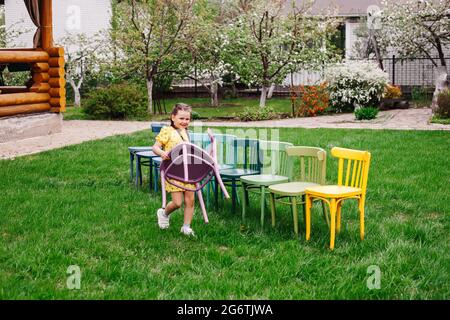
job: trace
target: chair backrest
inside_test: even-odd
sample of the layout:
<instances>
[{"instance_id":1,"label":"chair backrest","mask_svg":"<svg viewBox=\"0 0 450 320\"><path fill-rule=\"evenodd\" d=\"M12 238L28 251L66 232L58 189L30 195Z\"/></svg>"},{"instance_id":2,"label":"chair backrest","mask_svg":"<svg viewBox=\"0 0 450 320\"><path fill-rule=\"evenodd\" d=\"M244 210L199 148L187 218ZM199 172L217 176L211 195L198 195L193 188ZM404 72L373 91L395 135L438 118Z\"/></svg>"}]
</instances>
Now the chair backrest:
<instances>
[{"instance_id":1,"label":"chair backrest","mask_svg":"<svg viewBox=\"0 0 450 320\"><path fill-rule=\"evenodd\" d=\"M368 177L371 155L368 151L364 151L356 150L334 147L331 151L332 156L338 158L338 185L341 185L359 188L363 189L364 193L366 190Z\"/></svg>"},{"instance_id":2,"label":"chair backrest","mask_svg":"<svg viewBox=\"0 0 450 320\"><path fill-rule=\"evenodd\" d=\"M165 125L166 124L153 122L151 124L151 128L152 132L154 135L155 136L159 135L158 134Z\"/></svg>"},{"instance_id":3,"label":"chair backrest","mask_svg":"<svg viewBox=\"0 0 450 320\"><path fill-rule=\"evenodd\" d=\"M207 133L194 133L190 131L188 132L190 140L191 143L196 145L203 149L207 149L206 148L210 143L210 139Z\"/></svg>"},{"instance_id":4,"label":"chair backrest","mask_svg":"<svg viewBox=\"0 0 450 320\"><path fill-rule=\"evenodd\" d=\"M289 159L286 152L286 148L293 146L292 143L276 141L272 141L260 140L261 157L262 167L262 174L268 174L285 176L289 176L291 168L291 159Z\"/></svg>"},{"instance_id":5,"label":"chair backrest","mask_svg":"<svg viewBox=\"0 0 450 320\"><path fill-rule=\"evenodd\" d=\"M311 182L321 184L325 184L326 174L326 151L321 148L315 147L293 146L286 148L286 152L289 158L295 159L298 158L299 160L299 175L294 175L292 171L294 167L294 161L291 161L291 171L288 176L294 178L291 180L306 182Z\"/></svg>"},{"instance_id":6,"label":"chair backrest","mask_svg":"<svg viewBox=\"0 0 450 320\"><path fill-rule=\"evenodd\" d=\"M234 140L233 157L233 162L236 168L240 168L254 170L260 172L262 165L262 158L260 152L260 142L258 139L244 138L237 138Z\"/></svg>"},{"instance_id":7,"label":"chair backrest","mask_svg":"<svg viewBox=\"0 0 450 320\"><path fill-rule=\"evenodd\" d=\"M218 164L223 164L235 166L236 165L234 156L235 148L235 141L237 138L236 136L228 134L214 134L215 139L216 143L216 150L217 154L216 155Z\"/></svg>"}]
</instances>

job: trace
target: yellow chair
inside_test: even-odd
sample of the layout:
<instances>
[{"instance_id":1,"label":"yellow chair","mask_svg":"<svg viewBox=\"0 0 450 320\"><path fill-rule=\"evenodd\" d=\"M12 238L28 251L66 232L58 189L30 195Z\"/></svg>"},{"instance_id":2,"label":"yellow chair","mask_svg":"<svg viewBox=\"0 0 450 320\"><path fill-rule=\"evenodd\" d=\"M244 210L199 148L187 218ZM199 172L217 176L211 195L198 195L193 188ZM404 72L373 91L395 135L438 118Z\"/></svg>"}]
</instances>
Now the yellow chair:
<instances>
[{"instance_id":1,"label":"yellow chair","mask_svg":"<svg viewBox=\"0 0 450 320\"><path fill-rule=\"evenodd\" d=\"M338 185L319 186L309 187L305 189L306 197L306 240L310 240L310 229L312 201L315 199L320 199L324 201L329 205L330 211L330 249L334 250L335 234L336 230L340 233L341 213L341 206L343 201L347 199L357 199L360 215L360 239L364 240L364 208L369 169L371 154L366 151L353 150L335 147L331 151L331 155L339 159L338 166Z\"/></svg>"}]
</instances>

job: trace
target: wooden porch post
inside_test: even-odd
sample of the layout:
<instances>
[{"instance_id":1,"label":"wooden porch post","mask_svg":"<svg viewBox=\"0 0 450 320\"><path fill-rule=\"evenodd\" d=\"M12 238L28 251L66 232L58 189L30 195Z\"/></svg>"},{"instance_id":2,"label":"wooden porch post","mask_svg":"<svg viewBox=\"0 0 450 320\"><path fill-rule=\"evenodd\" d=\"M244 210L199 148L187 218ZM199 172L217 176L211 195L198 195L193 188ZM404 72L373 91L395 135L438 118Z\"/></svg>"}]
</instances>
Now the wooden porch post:
<instances>
[{"instance_id":1,"label":"wooden porch post","mask_svg":"<svg viewBox=\"0 0 450 320\"><path fill-rule=\"evenodd\" d=\"M40 21L41 19L41 45L44 50L53 47L53 41L52 18L52 0L41 0Z\"/></svg>"}]
</instances>

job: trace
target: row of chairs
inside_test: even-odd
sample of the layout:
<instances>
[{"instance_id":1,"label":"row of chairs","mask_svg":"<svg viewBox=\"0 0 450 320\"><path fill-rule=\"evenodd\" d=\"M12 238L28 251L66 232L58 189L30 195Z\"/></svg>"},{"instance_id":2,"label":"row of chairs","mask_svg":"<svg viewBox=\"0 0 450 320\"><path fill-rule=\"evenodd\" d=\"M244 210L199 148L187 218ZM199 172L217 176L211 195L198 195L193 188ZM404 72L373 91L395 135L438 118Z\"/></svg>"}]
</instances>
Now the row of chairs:
<instances>
[{"instance_id":1,"label":"row of chairs","mask_svg":"<svg viewBox=\"0 0 450 320\"><path fill-rule=\"evenodd\" d=\"M266 198L269 194L272 226L275 226L276 208L276 203L289 205L293 214L294 232L298 236L298 205L302 206L304 215L306 240L310 239L311 210L313 201L321 201L323 215L330 229L330 249L334 249L335 233L340 231L341 219L341 209L343 201L349 199L357 199L360 216L360 238L364 239L364 207L370 159L370 152L335 147L331 151L332 156L338 158L338 180L336 185L326 185L326 161L327 155L325 150L315 147L294 146L290 143L284 142L242 138L227 134L215 134L217 146L217 157L220 168L220 174L224 184L231 187L232 201L232 212L236 211L237 202L242 202L242 220L245 222L249 204L249 192L260 194L260 222L263 227L265 218ZM133 162L136 158L136 172L135 181L136 185L142 184L142 166L148 166L150 186L156 191L158 187L158 172L161 158L153 154L150 147L130 147L130 174L133 179ZM208 149L210 140L206 133L190 133L191 142L204 149ZM207 205L209 205L211 188L214 193L215 207L218 208L219 192L217 182L214 178L207 189ZM152 124L152 131L156 134L162 127L157 124ZM242 198L240 201L237 190L240 186Z\"/></svg>"}]
</instances>

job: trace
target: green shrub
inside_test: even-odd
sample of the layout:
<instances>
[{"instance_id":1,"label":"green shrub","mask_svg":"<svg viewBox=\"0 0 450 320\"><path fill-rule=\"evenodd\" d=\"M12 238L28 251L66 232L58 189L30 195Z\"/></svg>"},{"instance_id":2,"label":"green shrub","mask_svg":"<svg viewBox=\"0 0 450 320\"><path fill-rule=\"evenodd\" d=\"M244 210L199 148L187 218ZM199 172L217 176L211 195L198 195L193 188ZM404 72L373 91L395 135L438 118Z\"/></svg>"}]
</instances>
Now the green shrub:
<instances>
[{"instance_id":1,"label":"green shrub","mask_svg":"<svg viewBox=\"0 0 450 320\"><path fill-rule=\"evenodd\" d=\"M199 120L201 117L199 113L195 111L192 111L191 114L191 120Z\"/></svg>"},{"instance_id":2,"label":"green shrub","mask_svg":"<svg viewBox=\"0 0 450 320\"><path fill-rule=\"evenodd\" d=\"M89 93L87 98L83 104L84 112L97 119L124 119L132 117L146 116L147 103L146 92L141 88L139 86L127 84L113 84L112 86L97 88Z\"/></svg>"},{"instance_id":3,"label":"green shrub","mask_svg":"<svg viewBox=\"0 0 450 320\"><path fill-rule=\"evenodd\" d=\"M422 101L431 100L431 97L432 95L429 90L425 87L413 87L411 91L411 97L413 101Z\"/></svg>"},{"instance_id":4,"label":"green shrub","mask_svg":"<svg viewBox=\"0 0 450 320\"><path fill-rule=\"evenodd\" d=\"M242 113L238 114L238 117L243 121L254 121L265 120L269 120L277 118L277 114L275 112L272 107L267 106L262 108L258 107L246 107Z\"/></svg>"},{"instance_id":5,"label":"green shrub","mask_svg":"<svg viewBox=\"0 0 450 320\"><path fill-rule=\"evenodd\" d=\"M378 108L374 107L364 107L356 110L355 111L355 118L358 120L368 120L375 119L379 111Z\"/></svg>"},{"instance_id":6,"label":"green shrub","mask_svg":"<svg viewBox=\"0 0 450 320\"><path fill-rule=\"evenodd\" d=\"M438 99L437 101L438 107L436 111L436 113L441 119L445 119L450 118L450 89L447 89L442 92L438 95Z\"/></svg>"}]
</instances>

